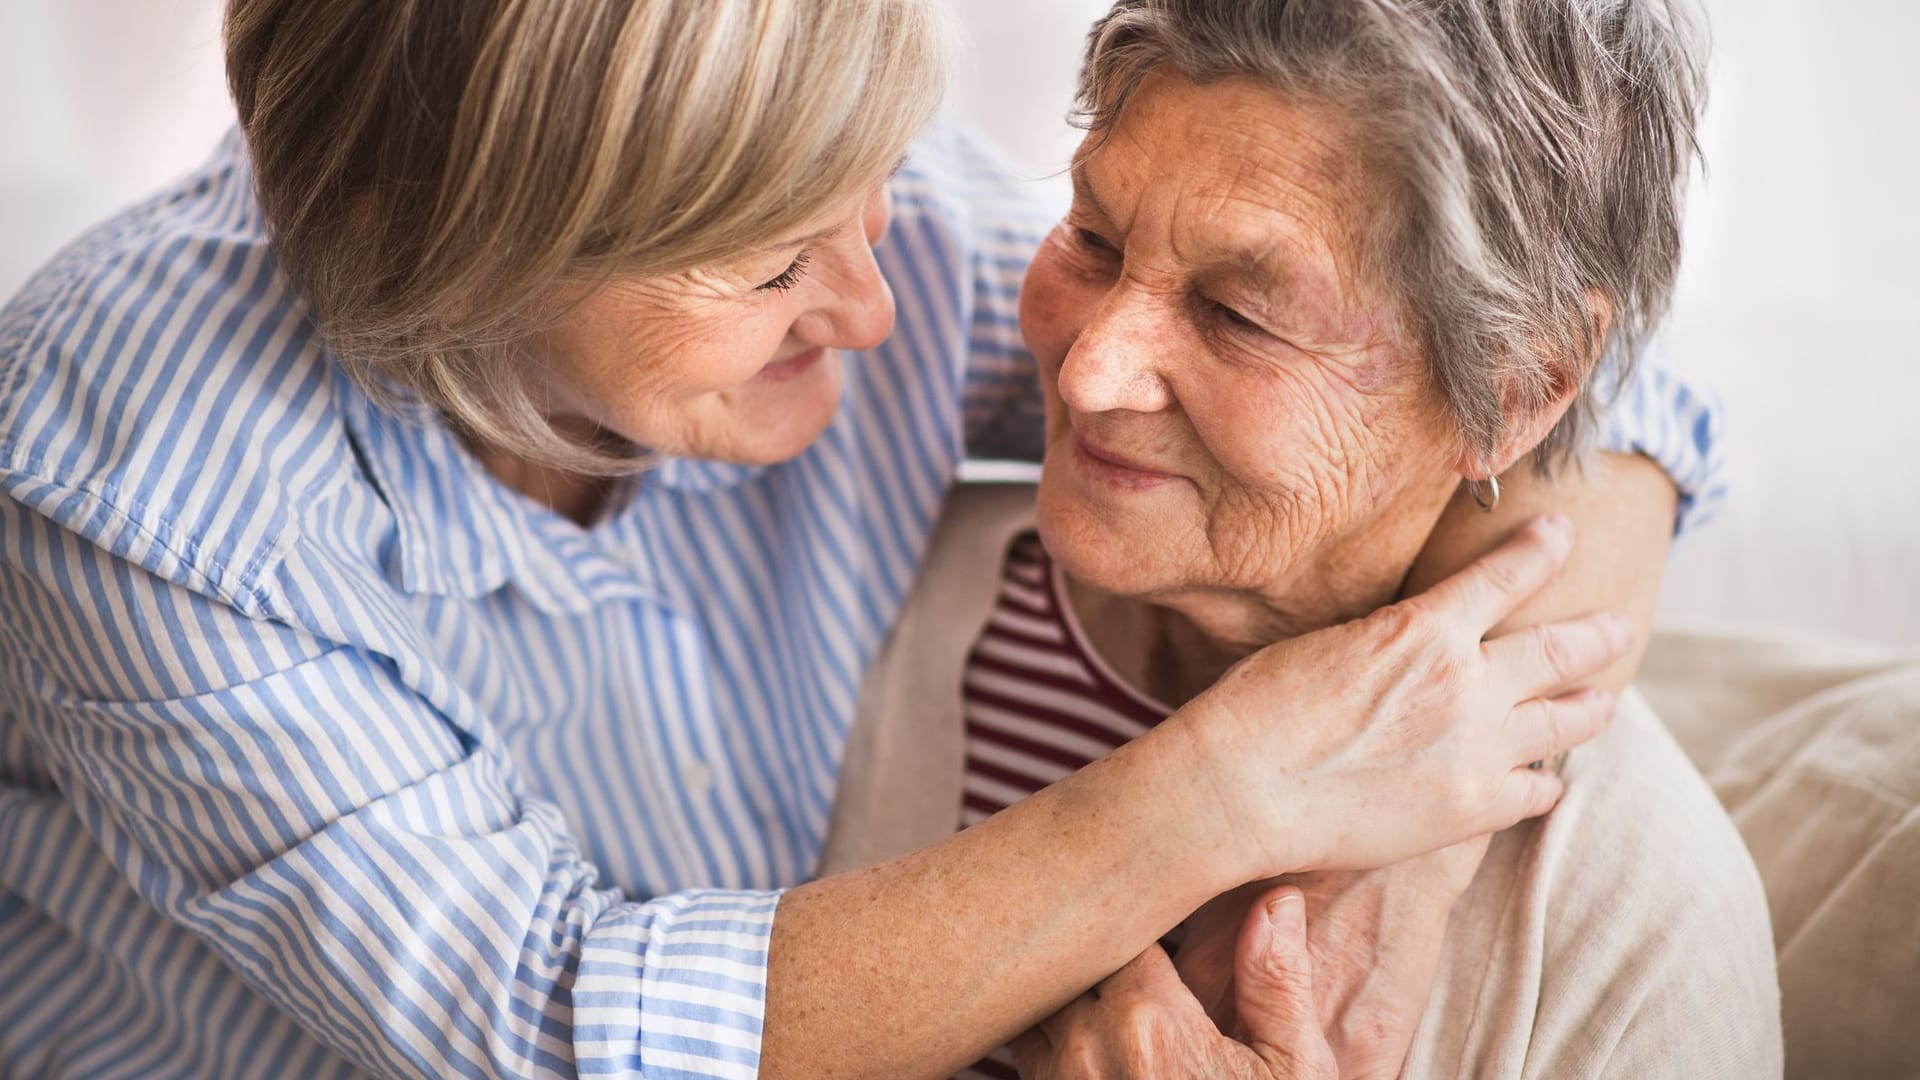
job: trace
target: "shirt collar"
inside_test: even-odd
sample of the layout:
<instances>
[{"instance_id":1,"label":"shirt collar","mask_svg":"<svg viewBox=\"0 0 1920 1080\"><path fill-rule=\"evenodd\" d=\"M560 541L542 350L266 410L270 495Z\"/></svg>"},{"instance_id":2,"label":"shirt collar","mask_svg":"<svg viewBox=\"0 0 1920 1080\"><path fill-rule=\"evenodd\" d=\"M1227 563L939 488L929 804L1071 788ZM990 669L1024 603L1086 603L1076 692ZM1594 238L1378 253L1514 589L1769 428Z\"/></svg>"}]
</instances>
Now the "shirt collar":
<instances>
[{"instance_id":1,"label":"shirt collar","mask_svg":"<svg viewBox=\"0 0 1920 1080\"><path fill-rule=\"evenodd\" d=\"M399 587L411 593L478 598L512 583L536 606L550 612L582 613L601 603L624 600L671 602L634 519L635 485L628 485L620 509L597 527L588 530L509 489L482 466L444 423L425 409L403 416L377 405L336 365L347 426L370 478L395 517L398 542L387 571ZM740 484L760 470L674 459L647 474L646 484L693 493L718 491Z\"/></svg>"}]
</instances>

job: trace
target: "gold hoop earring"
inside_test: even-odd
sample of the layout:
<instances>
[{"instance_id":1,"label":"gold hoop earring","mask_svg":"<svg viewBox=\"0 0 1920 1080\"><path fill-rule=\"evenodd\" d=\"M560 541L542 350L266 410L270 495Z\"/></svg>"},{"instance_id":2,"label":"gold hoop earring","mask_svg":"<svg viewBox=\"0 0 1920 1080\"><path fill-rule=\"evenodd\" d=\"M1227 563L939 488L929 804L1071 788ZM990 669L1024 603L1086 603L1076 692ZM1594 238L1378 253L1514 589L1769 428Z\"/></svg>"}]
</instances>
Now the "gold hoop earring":
<instances>
[{"instance_id":1,"label":"gold hoop earring","mask_svg":"<svg viewBox=\"0 0 1920 1080\"><path fill-rule=\"evenodd\" d=\"M1489 475L1484 483L1478 480L1467 480L1468 490L1476 504L1485 512L1493 512L1499 504L1502 495L1498 476Z\"/></svg>"}]
</instances>

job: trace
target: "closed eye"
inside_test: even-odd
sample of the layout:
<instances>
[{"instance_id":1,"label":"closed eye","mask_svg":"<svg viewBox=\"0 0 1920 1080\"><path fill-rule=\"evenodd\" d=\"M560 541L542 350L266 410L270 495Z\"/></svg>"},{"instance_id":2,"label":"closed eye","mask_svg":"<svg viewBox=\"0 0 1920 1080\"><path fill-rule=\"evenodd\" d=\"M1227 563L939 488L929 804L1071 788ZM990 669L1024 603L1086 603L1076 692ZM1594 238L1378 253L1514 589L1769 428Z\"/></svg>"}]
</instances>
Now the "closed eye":
<instances>
[{"instance_id":1,"label":"closed eye","mask_svg":"<svg viewBox=\"0 0 1920 1080\"><path fill-rule=\"evenodd\" d=\"M1105 254L1118 254L1117 249L1103 237L1089 229L1075 226L1072 231L1077 243L1090 250Z\"/></svg>"},{"instance_id":2,"label":"closed eye","mask_svg":"<svg viewBox=\"0 0 1920 1080\"><path fill-rule=\"evenodd\" d=\"M1255 331L1263 331L1265 327L1228 305L1214 301L1209 302L1219 315L1222 320L1236 328Z\"/></svg>"},{"instance_id":3,"label":"closed eye","mask_svg":"<svg viewBox=\"0 0 1920 1080\"><path fill-rule=\"evenodd\" d=\"M787 291L795 287L804 276L811 261L810 253L802 250L784 271L774 278L756 287L756 291Z\"/></svg>"}]
</instances>

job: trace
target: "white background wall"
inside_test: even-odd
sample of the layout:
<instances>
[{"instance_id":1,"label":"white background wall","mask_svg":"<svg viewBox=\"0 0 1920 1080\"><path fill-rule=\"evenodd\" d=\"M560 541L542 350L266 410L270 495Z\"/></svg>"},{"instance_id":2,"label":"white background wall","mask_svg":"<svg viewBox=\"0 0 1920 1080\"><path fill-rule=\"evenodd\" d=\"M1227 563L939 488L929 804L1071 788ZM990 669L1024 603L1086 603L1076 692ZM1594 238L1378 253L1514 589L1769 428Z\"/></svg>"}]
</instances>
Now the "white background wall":
<instances>
[{"instance_id":1,"label":"white background wall","mask_svg":"<svg viewBox=\"0 0 1920 1080\"><path fill-rule=\"evenodd\" d=\"M1713 95L1704 137L1712 174L1693 199L1686 270L1667 346L1673 363L1715 387L1729 405L1735 490L1718 523L1680 545L1671 567L1662 613L1801 624L1920 644L1920 301L1920 64L1920 6L1896 0L1708 0L1716 37ZM3 0L0 4L0 295L10 294L33 268L82 227L200 160L229 121L219 68L218 0ZM971 48L955 99L1041 174L1060 166L1075 141L1063 123L1082 35L1102 0L959 0Z\"/></svg>"}]
</instances>

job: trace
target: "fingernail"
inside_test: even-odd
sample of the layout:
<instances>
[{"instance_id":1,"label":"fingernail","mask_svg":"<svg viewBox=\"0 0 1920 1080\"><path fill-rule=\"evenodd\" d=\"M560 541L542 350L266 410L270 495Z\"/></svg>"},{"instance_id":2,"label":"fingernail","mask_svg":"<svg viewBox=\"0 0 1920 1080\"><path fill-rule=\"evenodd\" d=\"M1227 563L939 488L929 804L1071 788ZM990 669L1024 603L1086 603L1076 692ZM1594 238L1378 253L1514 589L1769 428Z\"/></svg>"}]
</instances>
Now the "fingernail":
<instances>
[{"instance_id":1,"label":"fingernail","mask_svg":"<svg viewBox=\"0 0 1920 1080\"><path fill-rule=\"evenodd\" d=\"M1302 932L1304 923L1304 903L1301 894L1290 892L1267 902L1266 907L1268 917L1275 934L1286 936L1289 940L1297 938Z\"/></svg>"},{"instance_id":2,"label":"fingernail","mask_svg":"<svg viewBox=\"0 0 1920 1080\"><path fill-rule=\"evenodd\" d=\"M1618 647L1623 649L1629 647L1633 642L1635 630L1632 620L1625 616L1617 613L1608 613L1605 620L1606 630L1610 640Z\"/></svg>"},{"instance_id":3,"label":"fingernail","mask_svg":"<svg viewBox=\"0 0 1920 1080\"><path fill-rule=\"evenodd\" d=\"M1550 513L1543 518L1543 527L1549 534L1564 537L1570 537L1573 531L1571 519L1561 513Z\"/></svg>"}]
</instances>

